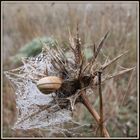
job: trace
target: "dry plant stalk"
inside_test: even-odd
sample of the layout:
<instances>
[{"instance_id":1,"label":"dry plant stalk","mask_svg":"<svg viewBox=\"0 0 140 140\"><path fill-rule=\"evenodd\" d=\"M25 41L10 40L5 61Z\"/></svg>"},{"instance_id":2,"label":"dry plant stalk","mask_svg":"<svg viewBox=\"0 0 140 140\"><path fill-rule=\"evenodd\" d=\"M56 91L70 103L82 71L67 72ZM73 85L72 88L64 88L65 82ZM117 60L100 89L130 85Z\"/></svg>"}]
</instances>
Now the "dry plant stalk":
<instances>
[{"instance_id":1,"label":"dry plant stalk","mask_svg":"<svg viewBox=\"0 0 140 140\"><path fill-rule=\"evenodd\" d=\"M103 119L104 121L103 116L103 100L102 95L101 82L101 76L102 72L100 71L99 70L98 75L99 89L99 94L100 108L100 132L101 134L99 135L103 136L103 126L104 128L103 123Z\"/></svg>"},{"instance_id":2,"label":"dry plant stalk","mask_svg":"<svg viewBox=\"0 0 140 140\"><path fill-rule=\"evenodd\" d=\"M132 68L125 70L121 71L118 73L111 76L106 77L103 81L101 78L101 75L103 70L104 70L116 61L122 56L127 53L127 51L122 54L121 54L115 58L101 66L98 70L93 73L93 79L96 76L98 76L98 81L96 81L95 79L94 84L99 86L99 90L100 108L100 117L97 112L94 108L93 108L88 99L85 93L85 91L81 91L83 92L80 94L81 99L82 97L82 102L86 107L95 119L99 125L100 127L100 135L105 137L109 137L109 134L103 123L103 101L101 87L102 82L104 82L106 80L116 77L132 70L134 68ZM92 67L100 51L103 46L104 42L107 37L109 32L108 31L100 42L98 46L96 47L94 43L93 49L95 54L94 55L93 59L83 68L83 62L82 65L80 67L80 73L84 73L88 68L90 72L92 71ZM78 58L82 58L81 51L81 45L78 40L79 40L79 35L77 32L77 38L75 48L73 47L72 46L74 46L74 42L72 42L71 43L71 47L75 55L76 63L80 64L79 63L82 61ZM79 77L80 79L80 74L79 75L78 79ZM72 41L72 39L70 40ZM77 31L78 33L78 30Z\"/></svg>"},{"instance_id":3,"label":"dry plant stalk","mask_svg":"<svg viewBox=\"0 0 140 140\"><path fill-rule=\"evenodd\" d=\"M91 105L89 100L84 91L81 93L82 100L83 98L83 103L88 110L91 114L98 124L100 127L100 116L99 115L93 106ZM106 128L105 127L104 125L102 129L103 132L103 136L106 137L110 137L108 132Z\"/></svg>"},{"instance_id":4,"label":"dry plant stalk","mask_svg":"<svg viewBox=\"0 0 140 140\"><path fill-rule=\"evenodd\" d=\"M37 69L34 67L30 65L30 68L25 69L21 67L19 70L21 69L21 73L24 72L23 75L17 74L14 75L14 71L9 71L9 74L13 76L17 76L20 80L22 79L26 79L26 77L30 77L29 78L28 80L32 80L35 84L36 82L41 79L39 77L47 77L52 75L62 80L60 88L52 88L50 93L54 92L53 98L52 101L44 106L40 105L41 106L37 105L39 109L30 115L28 115L22 119L20 123L25 121L32 117L34 117L38 114L45 110L47 110L49 115L51 114L51 110L59 114L58 112L61 111L60 112L64 109L68 111L73 111L75 103L80 103L84 104L94 119L95 119L99 126L100 130L100 136L107 137L109 137L109 133L104 125L103 121L104 119L103 113L104 115L103 105L102 90L101 85L107 80L121 75L134 69L135 68L130 68L111 75L109 77L109 75L104 78L101 76L106 68L107 68L115 62L125 54L126 54L126 52L119 55L113 59L108 62L106 62L95 69L94 68L95 65L98 64L97 58L102 47L108 35L108 31L105 35L101 40L98 46L96 47L94 43L93 49L95 54L89 63L86 62L82 51L82 47L79 36L78 25L77 28L77 34L76 38L73 38L71 34L69 39L70 41L70 50L69 51L73 53L74 57L73 60L67 58L61 48L51 49L47 46L46 46L42 52L43 58L42 56L43 61L40 63L44 62L48 62L48 67L44 70L44 68L42 73L40 73L40 69ZM99 88L99 97L100 101L99 102L100 112L99 114L91 104L86 94L86 89L90 88L92 91L96 86L100 87ZM50 91L50 89L46 88L42 90ZM39 63L37 60L37 64L36 68L40 64ZM26 64L25 60L22 61ZM46 72L47 73L45 76L44 72ZM52 72L52 68L54 72L53 74ZM53 85L55 83L49 83ZM18 71L18 69L15 70L16 71ZM37 75L36 77L36 73L38 73ZM47 82L44 84L48 84ZM35 63L34 60L33 63ZM57 116L60 117L59 115Z\"/></svg>"},{"instance_id":5,"label":"dry plant stalk","mask_svg":"<svg viewBox=\"0 0 140 140\"><path fill-rule=\"evenodd\" d=\"M95 119L99 125L100 127L101 132L101 136L108 137L109 137L109 134L106 128L104 127L103 122L103 103L101 87L101 71L98 71L98 75L97 73L99 80L99 89L100 105L100 118L99 116L95 109L93 108L92 107L87 97L86 96L84 91L83 90L81 94L80 95L81 99L82 97L82 102L86 107ZM79 41L80 41L79 36L78 29L78 25L77 28L77 34L76 45L75 50L73 47L72 50L74 51L76 62L78 65L81 61L82 58L82 62L81 64L78 78L80 78L80 75L82 71L83 62L81 50L81 45ZM107 32L104 37L101 41L99 45L96 50L95 52L95 44L94 47L95 54L91 62L87 65L86 66L83 71L84 72L89 65L93 65L93 64L99 53L100 49L101 49L106 38L108 34L108 32ZM73 44L75 43L70 43Z\"/></svg>"}]
</instances>

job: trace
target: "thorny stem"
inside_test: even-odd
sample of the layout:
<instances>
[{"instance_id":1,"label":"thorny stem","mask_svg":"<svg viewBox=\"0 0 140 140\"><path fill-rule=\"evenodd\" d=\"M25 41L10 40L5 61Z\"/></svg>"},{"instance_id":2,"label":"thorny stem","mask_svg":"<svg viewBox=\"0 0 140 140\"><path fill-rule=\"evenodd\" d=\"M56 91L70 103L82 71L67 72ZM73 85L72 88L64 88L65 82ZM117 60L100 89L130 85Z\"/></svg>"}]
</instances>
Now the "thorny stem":
<instances>
[{"instance_id":1,"label":"thorny stem","mask_svg":"<svg viewBox=\"0 0 140 140\"><path fill-rule=\"evenodd\" d=\"M94 56L92 60L90 60L92 61L88 63L83 70L83 72L90 66L92 66L96 59L100 51L103 46L104 42L107 37L109 32L108 31L102 39L97 47L97 50L94 43L94 47L93 45L94 52Z\"/></svg>"},{"instance_id":2,"label":"thorny stem","mask_svg":"<svg viewBox=\"0 0 140 140\"><path fill-rule=\"evenodd\" d=\"M103 106L102 101L101 86L101 72L98 72L99 76L99 88L100 104L100 117L94 108L92 108L92 106L89 101L84 92L83 90L80 96L82 97L83 101L83 103L87 108L94 118L95 118L99 125L101 130L101 136L109 137L109 135L106 129L103 125ZM80 63L81 55L82 57L81 52L81 45L79 41L78 26L77 24L77 31L76 46L74 53L75 53L76 62L77 64ZM91 63L92 64L93 64L99 52L103 45L104 41L106 38L108 34L108 32L107 32L103 39L101 41L98 47L97 48L96 50L94 45L94 47L95 55ZM80 69L79 74L81 73L81 71L83 63L82 62ZM80 75L78 75L78 79L79 77ZM86 66L85 69L87 68Z\"/></svg>"},{"instance_id":3,"label":"thorny stem","mask_svg":"<svg viewBox=\"0 0 140 140\"><path fill-rule=\"evenodd\" d=\"M98 71L98 78L99 88L99 92L100 106L100 128L101 136L103 136L103 102L102 95L101 82L101 76L102 72L100 71Z\"/></svg>"},{"instance_id":4,"label":"thorny stem","mask_svg":"<svg viewBox=\"0 0 140 140\"><path fill-rule=\"evenodd\" d=\"M81 97L83 101L83 103L88 110L91 114L93 117L93 119L94 117L96 121L100 126L100 117L96 110L94 108L90 103L85 93L85 91L82 91L81 96ZM104 125L103 127L103 135L104 137L108 137L109 138L110 137L108 132L106 128L105 127Z\"/></svg>"}]
</instances>

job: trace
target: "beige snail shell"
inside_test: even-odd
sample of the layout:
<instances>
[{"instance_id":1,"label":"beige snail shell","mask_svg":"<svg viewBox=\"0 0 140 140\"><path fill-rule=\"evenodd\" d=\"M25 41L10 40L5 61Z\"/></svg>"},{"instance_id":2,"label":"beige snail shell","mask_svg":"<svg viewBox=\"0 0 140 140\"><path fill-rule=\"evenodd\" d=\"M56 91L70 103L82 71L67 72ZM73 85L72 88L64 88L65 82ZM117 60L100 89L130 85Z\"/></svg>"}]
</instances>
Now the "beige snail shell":
<instances>
[{"instance_id":1,"label":"beige snail shell","mask_svg":"<svg viewBox=\"0 0 140 140\"><path fill-rule=\"evenodd\" d=\"M48 76L43 78L42 78L37 82L37 86L40 91L45 94L50 94L48 93L54 92L60 88L62 84L62 80L63 81L61 78L54 76Z\"/></svg>"}]
</instances>

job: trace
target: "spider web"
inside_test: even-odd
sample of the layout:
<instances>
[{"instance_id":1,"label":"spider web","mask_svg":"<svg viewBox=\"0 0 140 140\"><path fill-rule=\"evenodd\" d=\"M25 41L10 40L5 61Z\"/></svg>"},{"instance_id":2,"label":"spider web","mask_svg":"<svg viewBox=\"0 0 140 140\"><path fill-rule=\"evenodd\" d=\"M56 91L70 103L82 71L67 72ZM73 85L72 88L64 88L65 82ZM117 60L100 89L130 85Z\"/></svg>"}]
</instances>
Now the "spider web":
<instances>
[{"instance_id":1,"label":"spider web","mask_svg":"<svg viewBox=\"0 0 140 140\"><path fill-rule=\"evenodd\" d=\"M88 126L87 124L83 125L79 123L74 121L72 117L72 113L70 110L62 109L53 101L53 97L54 93L47 95L42 94L39 90L36 85L36 83L41 77L45 77L46 75L44 74L47 68L48 74L49 75L58 75L58 72L56 71L51 63L51 59L50 52L51 50L47 51L43 50L39 55L33 58L23 58L22 60L23 64L24 65L16 69L10 70L5 72L6 77L9 79L12 84L14 89L15 89L16 98L17 112L17 120L14 125L12 129L23 129L25 130L35 128L47 129L51 131L51 135L54 131L56 133L60 133L60 132L65 135L64 132L68 132L74 135L74 134L75 133L70 130L64 128L64 124L66 123L73 124L70 126L74 126L72 130L81 128L84 126Z\"/></svg>"}]
</instances>

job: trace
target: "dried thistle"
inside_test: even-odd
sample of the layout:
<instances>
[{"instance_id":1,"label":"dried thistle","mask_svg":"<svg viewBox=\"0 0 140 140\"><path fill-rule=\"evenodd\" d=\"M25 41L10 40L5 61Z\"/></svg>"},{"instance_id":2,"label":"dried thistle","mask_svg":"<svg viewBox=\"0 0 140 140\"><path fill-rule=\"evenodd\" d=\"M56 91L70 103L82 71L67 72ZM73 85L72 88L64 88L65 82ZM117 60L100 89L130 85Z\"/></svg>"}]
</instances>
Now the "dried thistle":
<instances>
[{"instance_id":1,"label":"dried thistle","mask_svg":"<svg viewBox=\"0 0 140 140\"><path fill-rule=\"evenodd\" d=\"M63 123L71 120L70 114L74 109L75 104L80 103L84 104L95 119L100 126L101 124L101 136L109 137L108 132L103 123L103 102L101 90L101 85L104 81L115 77L123 74L133 69L134 68L127 69L101 79L101 74L108 67L116 61L123 55L126 53L126 52L118 56L112 60L103 64L104 65L98 65L97 56L98 56L100 51L103 46L103 44L108 35L108 31L105 35L97 47L96 48L95 44L93 49L95 53L91 61L87 64L84 57L82 50L82 44L81 44L78 30L77 26L77 35L75 40L70 33L70 48L68 51L71 55L70 57L66 56L64 52L61 48L48 48L45 43L41 54L40 54L35 58L26 58L22 60L24 65L17 69L5 72L6 76L13 82L16 87L17 99L16 99L18 108L19 106L18 120L16 123L16 127L21 129L24 125L24 129L46 127L54 126L54 125ZM48 76L54 76L58 77L62 79L62 83L59 89L55 88L53 90L49 91L50 95L43 95L41 91L37 87L37 82L42 78L46 77ZM91 105L88 99L86 94L86 90L89 89L94 90L94 87L99 86L100 102L100 117L97 112ZM98 67L94 67L96 64ZM48 90L47 88L43 90ZM36 98L38 98L39 102Z\"/></svg>"}]
</instances>

